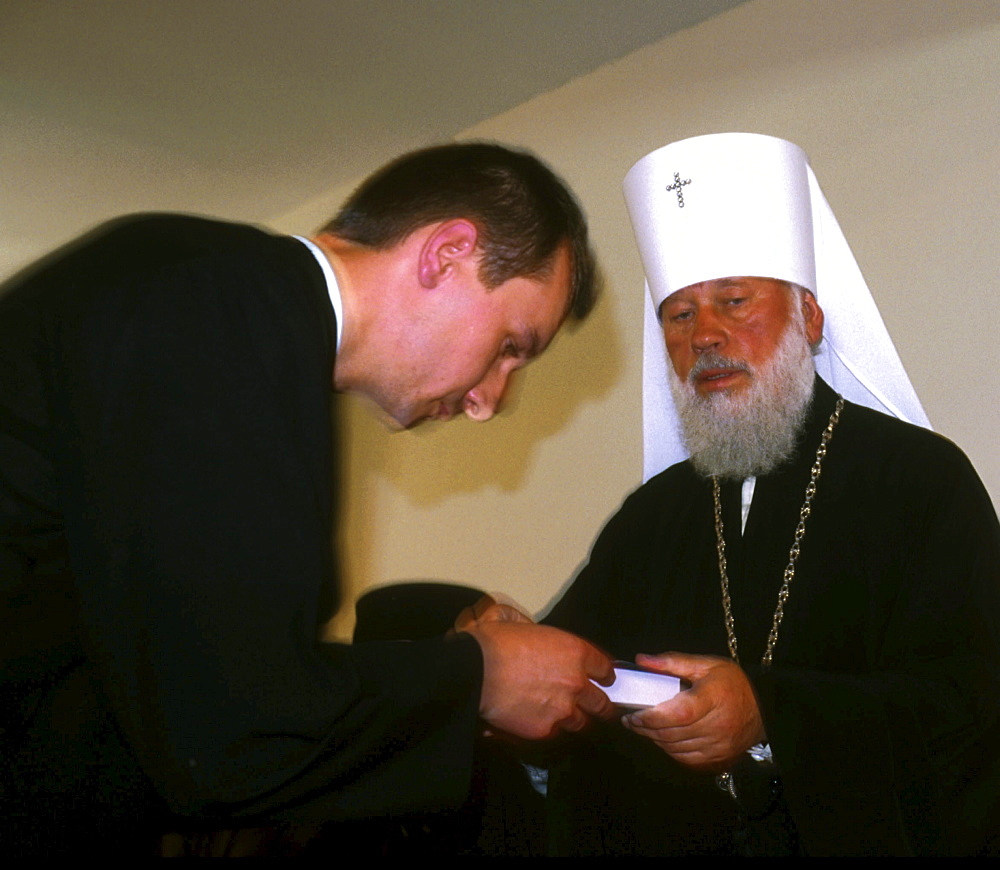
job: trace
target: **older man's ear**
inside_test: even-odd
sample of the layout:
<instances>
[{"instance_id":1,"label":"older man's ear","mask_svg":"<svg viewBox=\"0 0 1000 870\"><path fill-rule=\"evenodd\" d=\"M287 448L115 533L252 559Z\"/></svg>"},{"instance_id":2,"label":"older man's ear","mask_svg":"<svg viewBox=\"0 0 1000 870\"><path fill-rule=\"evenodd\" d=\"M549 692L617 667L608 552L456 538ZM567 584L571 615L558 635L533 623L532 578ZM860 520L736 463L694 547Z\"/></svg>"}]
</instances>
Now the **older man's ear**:
<instances>
[{"instance_id":1,"label":"older man's ear","mask_svg":"<svg viewBox=\"0 0 1000 870\"><path fill-rule=\"evenodd\" d=\"M806 337L810 347L815 348L822 339L824 322L824 314L815 297L810 290L802 290L801 295L801 302L805 323Z\"/></svg>"}]
</instances>

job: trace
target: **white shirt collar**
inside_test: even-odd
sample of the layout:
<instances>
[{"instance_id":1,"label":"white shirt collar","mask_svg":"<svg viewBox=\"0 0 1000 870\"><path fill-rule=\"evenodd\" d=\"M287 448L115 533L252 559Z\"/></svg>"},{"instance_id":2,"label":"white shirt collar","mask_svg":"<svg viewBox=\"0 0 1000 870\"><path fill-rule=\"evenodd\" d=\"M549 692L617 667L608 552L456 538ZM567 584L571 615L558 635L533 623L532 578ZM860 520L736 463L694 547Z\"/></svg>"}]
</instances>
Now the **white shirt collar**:
<instances>
[{"instance_id":1,"label":"white shirt collar","mask_svg":"<svg viewBox=\"0 0 1000 870\"><path fill-rule=\"evenodd\" d=\"M321 267L326 281L329 297L335 313L337 333L336 340L336 349L339 353L344 323L342 298L336 276L328 259L323 251L313 242L301 236L293 236L304 244L313 254Z\"/></svg>"}]
</instances>

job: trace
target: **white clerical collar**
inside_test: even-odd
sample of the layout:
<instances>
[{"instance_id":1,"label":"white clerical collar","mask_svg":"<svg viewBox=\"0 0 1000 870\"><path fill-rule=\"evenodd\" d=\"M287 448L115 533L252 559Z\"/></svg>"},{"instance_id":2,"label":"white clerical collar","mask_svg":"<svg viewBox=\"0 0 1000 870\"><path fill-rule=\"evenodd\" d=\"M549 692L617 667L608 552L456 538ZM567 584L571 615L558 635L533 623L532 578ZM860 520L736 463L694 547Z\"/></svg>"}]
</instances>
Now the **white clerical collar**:
<instances>
[{"instance_id":1,"label":"white clerical collar","mask_svg":"<svg viewBox=\"0 0 1000 870\"><path fill-rule=\"evenodd\" d=\"M335 313L337 333L336 340L336 349L339 353L343 330L343 304L336 276L328 259L322 249L313 242L301 236L293 236L304 244L314 255L322 270L326 281L329 297Z\"/></svg>"},{"instance_id":2,"label":"white clerical collar","mask_svg":"<svg viewBox=\"0 0 1000 870\"><path fill-rule=\"evenodd\" d=\"M741 533L745 533L745 528L748 516L750 511L755 489L756 476L749 476L743 482L741 492Z\"/></svg>"}]
</instances>

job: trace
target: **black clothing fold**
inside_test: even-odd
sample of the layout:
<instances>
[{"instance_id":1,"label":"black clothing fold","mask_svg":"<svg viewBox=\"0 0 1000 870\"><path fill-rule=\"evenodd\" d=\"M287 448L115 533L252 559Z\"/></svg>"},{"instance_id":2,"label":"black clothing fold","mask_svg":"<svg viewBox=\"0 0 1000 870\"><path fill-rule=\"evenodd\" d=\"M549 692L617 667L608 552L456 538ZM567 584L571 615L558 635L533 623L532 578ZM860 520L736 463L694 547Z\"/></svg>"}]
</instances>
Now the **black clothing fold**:
<instances>
[{"instance_id":1,"label":"black clothing fold","mask_svg":"<svg viewBox=\"0 0 1000 870\"><path fill-rule=\"evenodd\" d=\"M303 243L248 227L188 217L148 215L113 222L12 280L0 301L0 560L4 645L0 686L3 696L3 806L24 839L64 827L148 820L165 806L174 814L208 823L260 818L354 819L458 804L468 787L482 666L478 645L471 638L349 645L318 643L319 600L333 601L336 577L332 540L337 479L331 411L336 325L321 268ZM110 810L119 780L129 782L134 798ZM54 741L62 747L59 755L33 748ZM92 711L70 723L66 708Z\"/></svg>"}]
</instances>

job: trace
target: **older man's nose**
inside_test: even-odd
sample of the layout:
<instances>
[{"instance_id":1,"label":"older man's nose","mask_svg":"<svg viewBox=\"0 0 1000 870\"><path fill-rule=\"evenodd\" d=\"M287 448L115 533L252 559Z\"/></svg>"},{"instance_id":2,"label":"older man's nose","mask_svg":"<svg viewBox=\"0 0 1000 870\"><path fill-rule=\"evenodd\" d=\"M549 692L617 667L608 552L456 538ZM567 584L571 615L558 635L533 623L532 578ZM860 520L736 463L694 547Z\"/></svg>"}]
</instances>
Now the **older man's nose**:
<instances>
[{"instance_id":1,"label":"older man's nose","mask_svg":"<svg viewBox=\"0 0 1000 870\"><path fill-rule=\"evenodd\" d=\"M725 345L727 334L718 316L711 309L699 311L696 315L691 335L691 345L699 353L718 349Z\"/></svg>"}]
</instances>

